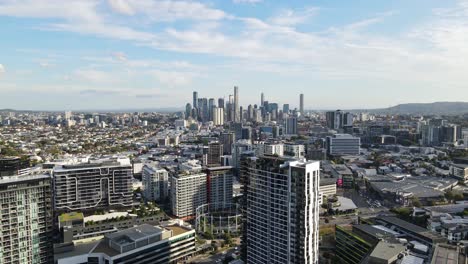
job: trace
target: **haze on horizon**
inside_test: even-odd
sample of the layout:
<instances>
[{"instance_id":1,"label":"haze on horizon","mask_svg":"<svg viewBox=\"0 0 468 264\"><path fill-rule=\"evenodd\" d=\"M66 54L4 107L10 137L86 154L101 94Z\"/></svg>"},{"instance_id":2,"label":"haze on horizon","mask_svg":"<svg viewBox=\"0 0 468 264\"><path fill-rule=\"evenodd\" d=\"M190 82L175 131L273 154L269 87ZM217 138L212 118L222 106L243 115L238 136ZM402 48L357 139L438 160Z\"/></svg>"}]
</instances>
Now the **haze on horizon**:
<instances>
[{"instance_id":1,"label":"haze on horizon","mask_svg":"<svg viewBox=\"0 0 468 264\"><path fill-rule=\"evenodd\" d=\"M228 97L235 85L239 86L241 105L259 104L261 91L269 101L291 104L291 108L298 107L300 93L305 93L305 109L359 109L382 108L402 103L446 101L468 101L467 85L468 81L468 0L361 1L324 1L222 0L197 1L139 0L73 0L69 1L49 0L0 0L0 108L26 109L30 110L180 108L191 101L192 91L198 91L200 97Z\"/></svg>"}]
</instances>

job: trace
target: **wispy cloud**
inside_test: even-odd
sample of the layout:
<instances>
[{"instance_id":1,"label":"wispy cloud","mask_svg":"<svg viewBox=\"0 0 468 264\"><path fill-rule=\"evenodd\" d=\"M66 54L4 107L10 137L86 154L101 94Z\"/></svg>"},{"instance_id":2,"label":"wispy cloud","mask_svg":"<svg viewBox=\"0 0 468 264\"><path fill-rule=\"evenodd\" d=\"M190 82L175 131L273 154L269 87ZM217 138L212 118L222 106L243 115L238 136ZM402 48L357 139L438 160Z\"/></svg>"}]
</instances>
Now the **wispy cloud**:
<instances>
[{"instance_id":1,"label":"wispy cloud","mask_svg":"<svg viewBox=\"0 0 468 264\"><path fill-rule=\"evenodd\" d=\"M271 23L276 25L287 26L293 26L307 22L309 19L318 14L320 8L316 7L308 7L300 10L296 10L290 9L282 10L278 15L270 19Z\"/></svg>"},{"instance_id":2,"label":"wispy cloud","mask_svg":"<svg viewBox=\"0 0 468 264\"><path fill-rule=\"evenodd\" d=\"M231 0L234 2L232 3L239 4L255 4L263 2L263 0Z\"/></svg>"},{"instance_id":3,"label":"wispy cloud","mask_svg":"<svg viewBox=\"0 0 468 264\"><path fill-rule=\"evenodd\" d=\"M5 68L1 63L0 65L0 77L4 72L5 74Z\"/></svg>"}]
</instances>

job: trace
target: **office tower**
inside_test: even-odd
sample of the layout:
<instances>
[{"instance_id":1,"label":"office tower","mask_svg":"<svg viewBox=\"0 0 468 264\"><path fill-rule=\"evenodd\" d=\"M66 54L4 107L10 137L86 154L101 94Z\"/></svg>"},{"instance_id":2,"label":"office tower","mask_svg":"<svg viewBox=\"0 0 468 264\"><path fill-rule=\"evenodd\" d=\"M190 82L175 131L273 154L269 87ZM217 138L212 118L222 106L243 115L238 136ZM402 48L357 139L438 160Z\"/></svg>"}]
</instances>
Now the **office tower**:
<instances>
[{"instance_id":1,"label":"office tower","mask_svg":"<svg viewBox=\"0 0 468 264\"><path fill-rule=\"evenodd\" d=\"M242 139L242 123L232 123L230 129L232 131L235 133L235 139L236 141Z\"/></svg>"},{"instance_id":2,"label":"office tower","mask_svg":"<svg viewBox=\"0 0 468 264\"><path fill-rule=\"evenodd\" d=\"M198 92L194 91L193 94L193 107L195 108L199 108L198 102L199 102L198 96Z\"/></svg>"},{"instance_id":3,"label":"office tower","mask_svg":"<svg viewBox=\"0 0 468 264\"><path fill-rule=\"evenodd\" d=\"M209 121L209 112L208 99L206 98L202 98L202 106L201 106L203 114L202 118L203 122Z\"/></svg>"},{"instance_id":4,"label":"office tower","mask_svg":"<svg viewBox=\"0 0 468 264\"><path fill-rule=\"evenodd\" d=\"M156 165L152 164L145 164L142 171L142 176L143 194L144 198L148 201L164 201L168 198L169 184L169 178L168 173L165 169L156 167Z\"/></svg>"},{"instance_id":5,"label":"office tower","mask_svg":"<svg viewBox=\"0 0 468 264\"><path fill-rule=\"evenodd\" d=\"M224 124L224 110L223 108L213 107L212 109L213 123L215 126L219 126Z\"/></svg>"},{"instance_id":6,"label":"office tower","mask_svg":"<svg viewBox=\"0 0 468 264\"><path fill-rule=\"evenodd\" d=\"M354 118L354 114L353 114L349 112L344 112L346 113L343 113L342 123L342 127L348 126L352 126L353 124Z\"/></svg>"},{"instance_id":7,"label":"office tower","mask_svg":"<svg viewBox=\"0 0 468 264\"><path fill-rule=\"evenodd\" d=\"M264 94L262 91L261 95L261 99L260 106L263 106L264 104Z\"/></svg>"},{"instance_id":8,"label":"office tower","mask_svg":"<svg viewBox=\"0 0 468 264\"><path fill-rule=\"evenodd\" d=\"M261 110L259 109L254 109L254 115L253 113L254 121L259 123L262 122L262 117Z\"/></svg>"},{"instance_id":9,"label":"office tower","mask_svg":"<svg viewBox=\"0 0 468 264\"><path fill-rule=\"evenodd\" d=\"M300 105L299 109L301 116L304 115L304 94L300 94Z\"/></svg>"},{"instance_id":10,"label":"office tower","mask_svg":"<svg viewBox=\"0 0 468 264\"><path fill-rule=\"evenodd\" d=\"M225 98L219 98L218 101L218 106L219 108L223 108L224 109L225 108L224 99Z\"/></svg>"},{"instance_id":11,"label":"office tower","mask_svg":"<svg viewBox=\"0 0 468 264\"><path fill-rule=\"evenodd\" d=\"M192 117L192 105L189 103L186 104L186 108L185 115L186 119L188 119Z\"/></svg>"},{"instance_id":12,"label":"office tower","mask_svg":"<svg viewBox=\"0 0 468 264\"><path fill-rule=\"evenodd\" d=\"M259 157L243 157L242 161L241 180L243 187L243 196L241 204L244 224L243 231L243 257L247 263L255 264L266 263L276 264L291 263L309 263L314 264L318 263L318 242L319 208L319 181L320 163L316 161L301 161L270 156L261 156Z\"/></svg>"},{"instance_id":13,"label":"office tower","mask_svg":"<svg viewBox=\"0 0 468 264\"><path fill-rule=\"evenodd\" d=\"M82 262L83 263L102 264L115 263L152 263L156 264L167 263L178 263L195 253L196 249L195 239L196 235L194 230L186 226L177 225L161 226L156 226L145 224L105 235L103 239L95 246L81 256L75 257L65 256L57 260L57 264L66 264Z\"/></svg>"},{"instance_id":14,"label":"office tower","mask_svg":"<svg viewBox=\"0 0 468 264\"><path fill-rule=\"evenodd\" d=\"M208 146L206 162L207 167L208 166L220 166L221 164L221 157L223 154L223 145L222 143L214 142L213 143L209 143Z\"/></svg>"},{"instance_id":15,"label":"office tower","mask_svg":"<svg viewBox=\"0 0 468 264\"><path fill-rule=\"evenodd\" d=\"M239 107L239 93L238 88L236 85L234 88L234 117L233 121L235 122L239 122L241 121Z\"/></svg>"},{"instance_id":16,"label":"office tower","mask_svg":"<svg viewBox=\"0 0 468 264\"><path fill-rule=\"evenodd\" d=\"M339 110L335 111L332 111L326 112L326 119L327 127L331 129L335 129L336 130L341 128L342 126L343 120L342 122L343 116L343 112Z\"/></svg>"},{"instance_id":17,"label":"office tower","mask_svg":"<svg viewBox=\"0 0 468 264\"><path fill-rule=\"evenodd\" d=\"M228 103L226 107L227 115L227 121L232 122L234 121L234 99L232 95L229 95L229 99Z\"/></svg>"},{"instance_id":18,"label":"office tower","mask_svg":"<svg viewBox=\"0 0 468 264\"><path fill-rule=\"evenodd\" d=\"M78 210L82 211L91 210L95 210L103 208L108 209L114 207L121 207L132 206L133 202L132 178L132 167L128 159L121 162L113 160L97 161L93 163L86 163L71 165L64 165L56 166L53 170L53 174L55 201L54 200L55 210L65 212Z\"/></svg>"},{"instance_id":19,"label":"office tower","mask_svg":"<svg viewBox=\"0 0 468 264\"><path fill-rule=\"evenodd\" d=\"M242 130L242 135L241 139L251 141L252 139L252 128L250 127L243 127Z\"/></svg>"},{"instance_id":20,"label":"office tower","mask_svg":"<svg viewBox=\"0 0 468 264\"><path fill-rule=\"evenodd\" d=\"M251 104L249 106L248 104L247 111L247 119L248 121L252 121L253 119L253 115L254 109Z\"/></svg>"},{"instance_id":21,"label":"office tower","mask_svg":"<svg viewBox=\"0 0 468 264\"><path fill-rule=\"evenodd\" d=\"M207 203L207 174L193 171L188 173L183 173L170 177L170 189L172 214L180 218L195 216L196 212L196 208Z\"/></svg>"},{"instance_id":22,"label":"office tower","mask_svg":"<svg viewBox=\"0 0 468 264\"><path fill-rule=\"evenodd\" d=\"M285 134L290 135L296 135L297 133L297 118L295 117L289 117L285 119L284 120L285 130Z\"/></svg>"},{"instance_id":23,"label":"office tower","mask_svg":"<svg viewBox=\"0 0 468 264\"><path fill-rule=\"evenodd\" d=\"M244 111L242 106L240 107L239 108L239 122L242 122L244 118L243 119Z\"/></svg>"},{"instance_id":24,"label":"office tower","mask_svg":"<svg viewBox=\"0 0 468 264\"><path fill-rule=\"evenodd\" d=\"M21 159L20 157L1 157L0 160L0 177L4 176L23 175L28 174L30 171L30 167L29 160L25 159Z\"/></svg>"},{"instance_id":25,"label":"office tower","mask_svg":"<svg viewBox=\"0 0 468 264\"><path fill-rule=\"evenodd\" d=\"M0 200L2 209L1 211L2 215L0 225L2 231L0 234L0 263L42 263L47 264L53 262L52 226L53 221L51 179L49 175L25 175L21 176L5 176L0 178Z\"/></svg>"},{"instance_id":26,"label":"office tower","mask_svg":"<svg viewBox=\"0 0 468 264\"><path fill-rule=\"evenodd\" d=\"M289 104L283 104L283 113L284 113L288 114L290 109Z\"/></svg>"},{"instance_id":27,"label":"office tower","mask_svg":"<svg viewBox=\"0 0 468 264\"><path fill-rule=\"evenodd\" d=\"M232 167L228 166L221 166L217 167L210 167L206 169L207 176L208 190L208 203L210 203L212 208L226 208L232 203L233 191L233 174Z\"/></svg>"},{"instance_id":28,"label":"office tower","mask_svg":"<svg viewBox=\"0 0 468 264\"><path fill-rule=\"evenodd\" d=\"M213 113L212 109L215 107L215 103L214 98L210 98L208 102L208 119L209 121L213 121Z\"/></svg>"},{"instance_id":29,"label":"office tower","mask_svg":"<svg viewBox=\"0 0 468 264\"><path fill-rule=\"evenodd\" d=\"M232 145L235 141L235 134L231 132L227 132L229 133L222 133L220 136L220 143L223 144L223 155L230 155L232 150Z\"/></svg>"},{"instance_id":30,"label":"office tower","mask_svg":"<svg viewBox=\"0 0 468 264\"><path fill-rule=\"evenodd\" d=\"M336 135L326 137L327 153L329 155L360 155L360 138L347 134L334 134Z\"/></svg>"}]
</instances>

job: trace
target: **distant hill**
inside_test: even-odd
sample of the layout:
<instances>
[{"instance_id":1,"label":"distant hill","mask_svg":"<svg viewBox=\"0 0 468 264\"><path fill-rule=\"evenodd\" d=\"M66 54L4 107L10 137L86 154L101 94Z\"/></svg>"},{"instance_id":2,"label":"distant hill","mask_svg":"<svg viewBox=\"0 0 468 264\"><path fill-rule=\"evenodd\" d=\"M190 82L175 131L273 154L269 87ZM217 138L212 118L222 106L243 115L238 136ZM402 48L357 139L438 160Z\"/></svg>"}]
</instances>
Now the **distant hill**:
<instances>
[{"instance_id":1,"label":"distant hill","mask_svg":"<svg viewBox=\"0 0 468 264\"><path fill-rule=\"evenodd\" d=\"M367 110L368 112L379 113L409 114L461 114L468 113L468 102L436 102L432 103L414 103L400 104L392 107L380 109Z\"/></svg>"}]
</instances>

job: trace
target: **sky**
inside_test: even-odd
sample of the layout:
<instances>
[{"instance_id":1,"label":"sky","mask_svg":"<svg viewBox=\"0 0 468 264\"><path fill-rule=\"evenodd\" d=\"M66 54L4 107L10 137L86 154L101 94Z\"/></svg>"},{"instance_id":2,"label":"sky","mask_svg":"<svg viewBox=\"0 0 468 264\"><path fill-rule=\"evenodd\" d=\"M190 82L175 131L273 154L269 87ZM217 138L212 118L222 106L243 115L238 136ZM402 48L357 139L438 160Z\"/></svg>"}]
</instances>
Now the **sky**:
<instances>
[{"instance_id":1,"label":"sky","mask_svg":"<svg viewBox=\"0 0 468 264\"><path fill-rule=\"evenodd\" d=\"M364 0L303 0L209 0L203 1L133 0L0 0L0 108L47 110L125 109L183 107L192 100L192 91L198 91L200 97L216 98L228 96L233 93L233 86L239 86L240 105L259 104L261 91L265 93L266 100L298 107L300 93L305 94L305 109L365 109L387 107L402 103L413 103L443 101L468 101L468 0L402 0L386 1Z\"/></svg>"}]
</instances>

